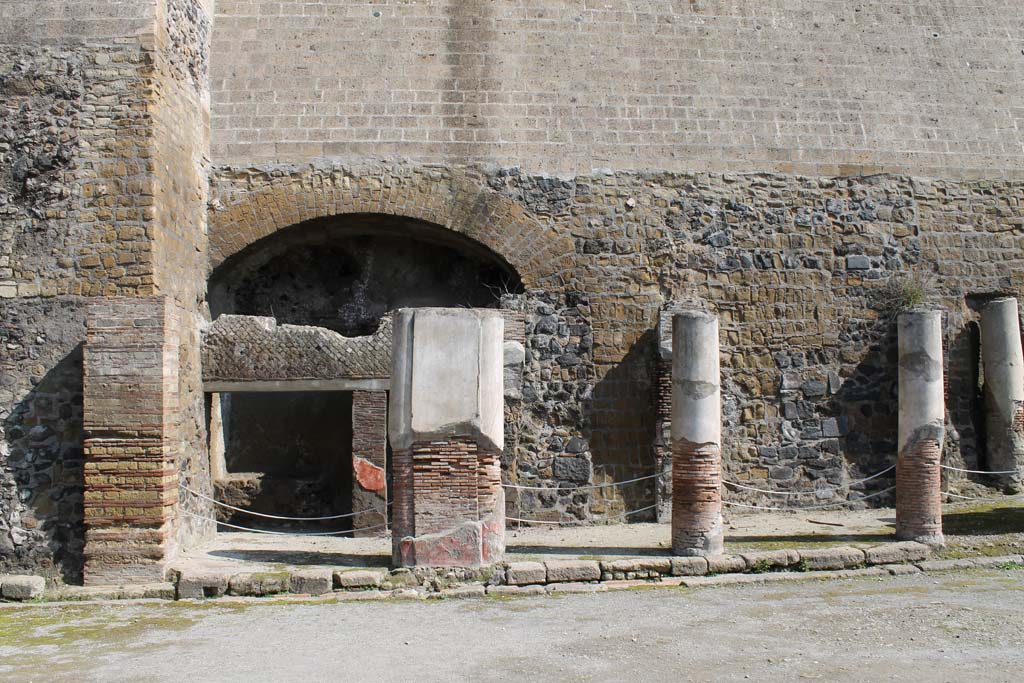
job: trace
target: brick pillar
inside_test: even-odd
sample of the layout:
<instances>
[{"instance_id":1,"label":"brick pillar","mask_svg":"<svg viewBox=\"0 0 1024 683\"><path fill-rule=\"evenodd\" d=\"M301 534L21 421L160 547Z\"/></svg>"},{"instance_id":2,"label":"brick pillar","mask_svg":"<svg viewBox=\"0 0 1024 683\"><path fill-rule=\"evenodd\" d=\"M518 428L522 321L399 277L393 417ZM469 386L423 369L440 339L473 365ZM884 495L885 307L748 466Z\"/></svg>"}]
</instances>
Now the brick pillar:
<instances>
[{"instance_id":1,"label":"brick pillar","mask_svg":"<svg viewBox=\"0 0 1024 683\"><path fill-rule=\"evenodd\" d=\"M896 535L899 540L912 540L935 545L943 545L941 494L941 459L945 430L945 412L942 343L942 311L914 309L900 314L898 322L899 378L899 446L896 473Z\"/></svg>"},{"instance_id":2,"label":"brick pillar","mask_svg":"<svg viewBox=\"0 0 1024 683\"><path fill-rule=\"evenodd\" d=\"M497 311L458 309L402 309L395 314L389 429L394 456L393 563L403 566L457 566L476 567L501 560L504 550L504 499L501 483L500 456L503 445L503 320Z\"/></svg>"},{"instance_id":3,"label":"brick pillar","mask_svg":"<svg viewBox=\"0 0 1024 683\"><path fill-rule=\"evenodd\" d=\"M178 468L171 425L178 406L178 359L176 310L165 297L103 298L89 303L84 361L85 492L84 507L86 533L84 578L87 585L164 580L166 565L174 553L174 513L177 502Z\"/></svg>"},{"instance_id":4,"label":"brick pillar","mask_svg":"<svg viewBox=\"0 0 1024 683\"><path fill-rule=\"evenodd\" d=\"M353 528L355 537L384 535L387 530L387 494L386 471L387 443L387 392L367 391L354 391L352 398L352 455L353 471L352 494Z\"/></svg>"},{"instance_id":5,"label":"brick pillar","mask_svg":"<svg viewBox=\"0 0 1024 683\"><path fill-rule=\"evenodd\" d=\"M714 555L723 553L723 536L721 490L721 407L718 321L714 315L697 310L676 314L673 319L672 436L673 461L672 534L673 553L677 555Z\"/></svg>"},{"instance_id":6,"label":"brick pillar","mask_svg":"<svg viewBox=\"0 0 1024 683\"><path fill-rule=\"evenodd\" d=\"M1006 297L990 301L981 311L981 342L984 371L984 383L986 399L986 433L988 469L992 471L1015 471L1011 474L995 476L1009 492L1019 492L1024 474L1024 366L1017 299Z\"/></svg>"}]
</instances>

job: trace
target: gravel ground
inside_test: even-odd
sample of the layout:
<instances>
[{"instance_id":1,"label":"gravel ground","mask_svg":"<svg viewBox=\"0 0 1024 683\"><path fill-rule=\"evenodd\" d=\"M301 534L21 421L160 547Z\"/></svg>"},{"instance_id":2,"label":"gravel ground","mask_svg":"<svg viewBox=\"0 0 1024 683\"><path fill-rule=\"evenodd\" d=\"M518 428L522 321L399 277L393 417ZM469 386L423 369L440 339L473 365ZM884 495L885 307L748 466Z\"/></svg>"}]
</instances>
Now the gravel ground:
<instances>
[{"instance_id":1,"label":"gravel ground","mask_svg":"<svg viewBox=\"0 0 1024 683\"><path fill-rule=\"evenodd\" d=\"M691 590L671 589L504 600L486 599L441 602L287 603L268 599L231 602L7 606L0 608L0 679L7 681L437 681L617 681L796 680L1019 681L1024 663L1024 570L1007 570Z\"/></svg>"}]
</instances>

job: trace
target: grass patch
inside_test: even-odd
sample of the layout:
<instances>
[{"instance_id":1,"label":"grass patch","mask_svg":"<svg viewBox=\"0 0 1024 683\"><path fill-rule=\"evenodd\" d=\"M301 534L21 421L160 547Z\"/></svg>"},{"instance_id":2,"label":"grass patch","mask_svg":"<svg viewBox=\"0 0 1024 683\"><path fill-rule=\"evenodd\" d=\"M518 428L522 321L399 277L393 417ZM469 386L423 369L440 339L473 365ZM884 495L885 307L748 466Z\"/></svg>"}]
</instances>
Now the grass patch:
<instances>
[{"instance_id":1,"label":"grass patch","mask_svg":"<svg viewBox=\"0 0 1024 683\"><path fill-rule=\"evenodd\" d=\"M1024 503L1009 501L1005 502L983 503L950 509L943 513L943 531L948 535L1001 534L1024 533Z\"/></svg>"}]
</instances>

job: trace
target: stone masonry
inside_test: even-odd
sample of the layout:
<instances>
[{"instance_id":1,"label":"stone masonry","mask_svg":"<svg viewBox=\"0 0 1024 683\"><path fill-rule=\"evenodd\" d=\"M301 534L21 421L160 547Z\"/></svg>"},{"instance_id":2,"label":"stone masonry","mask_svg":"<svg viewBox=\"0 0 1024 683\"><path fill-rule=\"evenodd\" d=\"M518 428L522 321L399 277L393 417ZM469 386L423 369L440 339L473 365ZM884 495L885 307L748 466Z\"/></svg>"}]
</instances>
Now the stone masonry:
<instances>
[{"instance_id":1,"label":"stone masonry","mask_svg":"<svg viewBox=\"0 0 1024 683\"><path fill-rule=\"evenodd\" d=\"M240 337L203 349L230 320L212 321L208 285L231 264L282 236L313 233L328 219L347 240L349 223L463 254L461 282L516 322L504 351L503 445L476 446L490 488L496 462L508 490L509 516L546 521L641 521L668 517L667 367L658 320L695 301L718 318L721 332L722 478L754 488L803 495L780 499L726 486L725 499L748 504L892 504L892 475L852 483L894 464L899 449L896 312L920 300L943 308L947 418L940 462L964 469L992 469L981 322L988 302L1024 294L1024 178L1022 174L1020 12L994 0L736 3L720 0L497 3L474 0L272 2L268 0L39 0L0 2L0 569L73 582L155 575L174 551L200 543L216 530L210 503L177 487L212 495L204 377L253 377ZM161 355L161 378L86 320L92 307L147 308L162 300L163 332L146 339L145 363ZM123 373L110 389L145 381L167 406L159 429L111 419L89 374L104 369ZM295 369L356 341L274 322L276 333L292 338ZM402 305L380 296L337 303L362 324ZM996 483L990 478L945 471L944 488ZM386 238L355 254L383 254L374 277L388 279ZM445 436L453 463L468 461L469 442ZM112 328L125 343L141 332L127 317ZM431 268L431 290L452 294L442 269ZM379 429L380 395L371 411L352 415ZM1023 410L1001 423L1018 442ZM661 474L621 488L583 487ZM382 445L366 443L367 461L379 466ZM483 278L481 264L510 281Z\"/></svg>"}]
</instances>

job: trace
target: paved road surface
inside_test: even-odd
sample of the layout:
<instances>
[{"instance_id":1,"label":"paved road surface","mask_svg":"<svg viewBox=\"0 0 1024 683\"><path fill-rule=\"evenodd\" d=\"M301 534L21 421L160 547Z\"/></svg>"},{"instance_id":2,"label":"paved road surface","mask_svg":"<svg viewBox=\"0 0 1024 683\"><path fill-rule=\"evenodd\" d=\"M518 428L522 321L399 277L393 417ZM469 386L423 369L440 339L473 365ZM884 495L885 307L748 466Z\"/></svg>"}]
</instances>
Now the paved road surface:
<instances>
[{"instance_id":1,"label":"paved road surface","mask_svg":"<svg viewBox=\"0 0 1024 683\"><path fill-rule=\"evenodd\" d=\"M299 604L268 602L183 604L39 606L0 609L0 681L303 681L608 681L889 681L1024 681L1024 571L1009 570L939 575L690 590L659 590L505 600Z\"/></svg>"}]
</instances>

